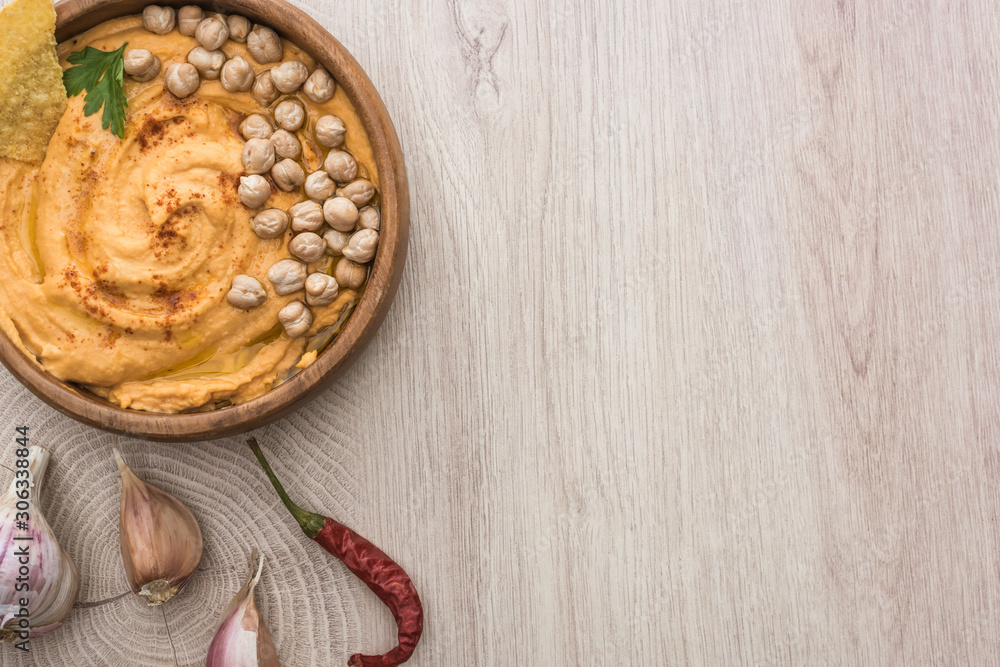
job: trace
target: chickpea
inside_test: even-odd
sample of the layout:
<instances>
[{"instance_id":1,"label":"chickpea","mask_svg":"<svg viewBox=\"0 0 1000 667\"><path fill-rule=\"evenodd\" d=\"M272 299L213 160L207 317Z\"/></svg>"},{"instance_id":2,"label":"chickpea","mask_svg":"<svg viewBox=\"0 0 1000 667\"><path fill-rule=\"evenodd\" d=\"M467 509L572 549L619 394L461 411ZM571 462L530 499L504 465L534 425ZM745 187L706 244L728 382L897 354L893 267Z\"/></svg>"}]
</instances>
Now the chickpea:
<instances>
[{"instance_id":1,"label":"chickpea","mask_svg":"<svg viewBox=\"0 0 1000 667\"><path fill-rule=\"evenodd\" d=\"M280 95L273 83L271 70L267 70L258 74L253 85L251 96L263 107L269 107Z\"/></svg>"},{"instance_id":2,"label":"chickpea","mask_svg":"<svg viewBox=\"0 0 1000 667\"><path fill-rule=\"evenodd\" d=\"M199 44L208 51L215 51L221 48L229 39L229 30L228 25L225 19L217 14L203 19L196 28L195 37Z\"/></svg>"},{"instance_id":3,"label":"chickpea","mask_svg":"<svg viewBox=\"0 0 1000 667\"><path fill-rule=\"evenodd\" d=\"M283 63L272 70L272 77L274 84L279 91L286 94L290 94L298 91L309 75L308 69L304 63L294 60Z\"/></svg>"},{"instance_id":4,"label":"chickpea","mask_svg":"<svg viewBox=\"0 0 1000 667\"><path fill-rule=\"evenodd\" d=\"M289 215L280 209L272 208L263 211L259 213L251 219L251 226L255 234L262 239L275 239L281 237L287 228L289 223Z\"/></svg>"},{"instance_id":5,"label":"chickpea","mask_svg":"<svg viewBox=\"0 0 1000 667\"><path fill-rule=\"evenodd\" d=\"M330 115L321 117L317 120L315 130L317 141L323 146L330 148L335 148L343 145L346 132L346 126L340 118Z\"/></svg>"},{"instance_id":6,"label":"chickpea","mask_svg":"<svg viewBox=\"0 0 1000 667\"><path fill-rule=\"evenodd\" d=\"M271 196L271 189L267 180L260 174L241 177L238 192L240 199L248 208L255 209L262 207Z\"/></svg>"},{"instance_id":7,"label":"chickpea","mask_svg":"<svg viewBox=\"0 0 1000 667\"><path fill-rule=\"evenodd\" d=\"M283 191L290 192L302 187L305 181L305 173L303 168L297 161L290 159L284 159L277 163L273 168L271 172L272 178L277 186Z\"/></svg>"},{"instance_id":8,"label":"chickpea","mask_svg":"<svg viewBox=\"0 0 1000 667\"><path fill-rule=\"evenodd\" d=\"M254 138L263 139L267 139L271 137L274 131L269 120L263 114L251 114L242 122L239 128L241 134L247 141Z\"/></svg>"},{"instance_id":9,"label":"chickpea","mask_svg":"<svg viewBox=\"0 0 1000 667\"><path fill-rule=\"evenodd\" d=\"M168 67L165 78L165 85L169 92L178 98L185 98L197 91L200 85L201 80L197 69L189 63L176 63Z\"/></svg>"},{"instance_id":10,"label":"chickpea","mask_svg":"<svg viewBox=\"0 0 1000 667\"><path fill-rule=\"evenodd\" d=\"M320 236L313 232L303 232L293 237L288 245L289 252L295 257L307 263L315 262L322 258L326 250L326 241Z\"/></svg>"},{"instance_id":11,"label":"chickpea","mask_svg":"<svg viewBox=\"0 0 1000 667\"><path fill-rule=\"evenodd\" d=\"M244 275L238 275L233 278L230 290L227 295L227 301L234 307L241 310L249 310L257 307L263 304L267 296L266 291L258 280L250 276Z\"/></svg>"},{"instance_id":12,"label":"chickpea","mask_svg":"<svg viewBox=\"0 0 1000 667\"><path fill-rule=\"evenodd\" d=\"M289 159L296 160L301 156L302 150L301 144L296 136L290 132L284 129L279 129L273 133L270 138L275 147L276 156L280 159Z\"/></svg>"},{"instance_id":13,"label":"chickpea","mask_svg":"<svg viewBox=\"0 0 1000 667\"><path fill-rule=\"evenodd\" d=\"M364 206L372 201L375 195L375 189L371 182L365 179L358 179L341 188L337 191L337 195L349 198L359 207Z\"/></svg>"},{"instance_id":14,"label":"chickpea","mask_svg":"<svg viewBox=\"0 0 1000 667\"><path fill-rule=\"evenodd\" d=\"M235 42L240 43L246 43L246 41L251 29L251 22L246 17L238 15L230 15L227 20L227 26L229 30L229 38Z\"/></svg>"},{"instance_id":15,"label":"chickpea","mask_svg":"<svg viewBox=\"0 0 1000 667\"><path fill-rule=\"evenodd\" d=\"M297 260L289 259L283 259L275 263L269 270L267 276L278 295L284 296L295 292L303 288L308 272L306 266Z\"/></svg>"},{"instance_id":16,"label":"chickpea","mask_svg":"<svg viewBox=\"0 0 1000 667\"><path fill-rule=\"evenodd\" d=\"M337 150L333 150L328 155L323 166L333 179L338 182L345 183L352 181L356 178L358 171L358 166L356 161L352 155L344 151Z\"/></svg>"},{"instance_id":17,"label":"chickpea","mask_svg":"<svg viewBox=\"0 0 1000 667\"><path fill-rule=\"evenodd\" d=\"M219 79L221 74L222 69L226 62L226 55L220 50L209 51L199 45L193 49L187 56L188 62L193 65L204 79L211 80Z\"/></svg>"},{"instance_id":18,"label":"chickpea","mask_svg":"<svg viewBox=\"0 0 1000 667\"><path fill-rule=\"evenodd\" d=\"M340 197L335 197L327 200L324 204L323 209L326 222L335 230L342 232L350 232L354 230L357 221L359 217L359 213L358 209L352 201L346 198Z\"/></svg>"},{"instance_id":19,"label":"chickpea","mask_svg":"<svg viewBox=\"0 0 1000 667\"><path fill-rule=\"evenodd\" d=\"M301 128L305 121L306 112L302 104L292 100L284 100L276 106L274 113L275 120L279 127L290 132L296 132Z\"/></svg>"},{"instance_id":20,"label":"chickpea","mask_svg":"<svg viewBox=\"0 0 1000 667\"><path fill-rule=\"evenodd\" d=\"M344 257L356 263L363 264L371 261L375 256L379 239L379 234L375 230L367 229L363 229L352 235L348 244L343 250Z\"/></svg>"},{"instance_id":21,"label":"chickpea","mask_svg":"<svg viewBox=\"0 0 1000 667\"><path fill-rule=\"evenodd\" d=\"M242 162L247 173L250 174L263 174L269 172L273 167L275 163L275 153L273 143L268 139L258 139L254 138L249 140L245 145L242 154Z\"/></svg>"},{"instance_id":22,"label":"chickpea","mask_svg":"<svg viewBox=\"0 0 1000 667\"><path fill-rule=\"evenodd\" d=\"M204 18L204 14L201 7L192 5L183 7L178 10L177 15L178 28L180 33L185 36L194 36L198 26Z\"/></svg>"},{"instance_id":23,"label":"chickpea","mask_svg":"<svg viewBox=\"0 0 1000 667\"><path fill-rule=\"evenodd\" d=\"M124 57L124 71L135 80L141 82L146 82L156 77L161 72L161 60L151 52L145 49L132 49L127 52Z\"/></svg>"},{"instance_id":24,"label":"chickpea","mask_svg":"<svg viewBox=\"0 0 1000 667\"><path fill-rule=\"evenodd\" d=\"M293 301L280 310L278 316L280 323L284 326L286 334L291 338L299 338L307 334L313 322L313 316L307 307L300 301Z\"/></svg>"},{"instance_id":25,"label":"chickpea","mask_svg":"<svg viewBox=\"0 0 1000 667\"><path fill-rule=\"evenodd\" d=\"M334 271L334 276L339 285L351 289L358 289L363 286L367 277L367 268L346 258L342 258L337 264Z\"/></svg>"},{"instance_id":26,"label":"chickpea","mask_svg":"<svg viewBox=\"0 0 1000 667\"><path fill-rule=\"evenodd\" d=\"M307 200L293 206L289 209L289 213L292 217L292 221L291 226L293 231L298 232L308 231L315 232L319 230L324 223L324 215L322 206L316 202Z\"/></svg>"},{"instance_id":27,"label":"chickpea","mask_svg":"<svg viewBox=\"0 0 1000 667\"><path fill-rule=\"evenodd\" d=\"M344 248L348 245L351 234L335 230L330 228L324 235L324 239L327 243L327 250L334 255L342 255Z\"/></svg>"},{"instance_id":28,"label":"chickpea","mask_svg":"<svg viewBox=\"0 0 1000 667\"><path fill-rule=\"evenodd\" d=\"M243 57L237 56L224 63L221 72L221 84L227 91L232 93L249 91L253 85L255 73L251 65Z\"/></svg>"},{"instance_id":29,"label":"chickpea","mask_svg":"<svg viewBox=\"0 0 1000 667\"><path fill-rule=\"evenodd\" d=\"M283 56L283 45L279 36L270 28L256 24L247 37L246 43L249 53L258 63L263 64L282 61Z\"/></svg>"},{"instance_id":30,"label":"chickpea","mask_svg":"<svg viewBox=\"0 0 1000 667\"><path fill-rule=\"evenodd\" d=\"M360 210L358 225L361 229L372 229L378 231L380 228L380 212L375 206L366 206Z\"/></svg>"},{"instance_id":31,"label":"chickpea","mask_svg":"<svg viewBox=\"0 0 1000 667\"><path fill-rule=\"evenodd\" d=\"M309 77L303 85L303 91L306 96L315 103L320 104L324 104L334 97L336 89L336 83L329 73L321 68L317 68Z\"/></svg>"},{"instance_id":32,"label":"chickpea","mask_svg":"<svg viewBox=\"0 0 1000 667\"><path fill-rule=\"evenodd\" d=\"M326 306L331 304L337 298L339 287L336 281L332 276L322 273L312 273L307 279L305 284L306 298L307 304L311 306Z\"/></svg>"},{"instance_id":33,"label":"chickpea","mask_svg":"<svg viewBox=\"0 0 1000 667\"><path fill-rule=\"evenodd\" d=\"M174 9L169 7L163 7L156 5L149 5L143 11L143 24L145 29L155 34L162 35L168 34L174 29L176 22L176 13Z\"/></svg>"},{"instance_id":34,"label":"chickpea","mask_svg":"<svg viewBox=\"0 0 1000 667\"><path fill-rule=\"evenodd\" d=\"M326 171L318 171L308 176L305 183L305 193L311 199L318 201L324 201L334 195L337 186Z\"/></svg>"}]
</instances>

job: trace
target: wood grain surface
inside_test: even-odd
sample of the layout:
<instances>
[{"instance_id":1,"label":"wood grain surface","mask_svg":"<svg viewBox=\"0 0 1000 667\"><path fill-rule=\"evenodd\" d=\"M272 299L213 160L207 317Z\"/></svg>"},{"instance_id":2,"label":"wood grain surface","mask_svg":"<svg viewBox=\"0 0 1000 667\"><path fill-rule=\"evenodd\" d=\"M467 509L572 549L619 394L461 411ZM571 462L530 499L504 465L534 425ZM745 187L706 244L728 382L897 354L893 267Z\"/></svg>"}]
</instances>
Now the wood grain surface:
<instances>
[{"instance_id":1,"label":"wood grain surface","mask_svg":"<svg viewBox=\"0 0 1000 667\"><path fill-rule=\"evenodd\" d=\"M409 570L424 599L428 628L411 664L431 666L606 665L1000 665L1000 558L998 551L1000 265L999 10L995 3L936 0L641 0L625 3L561 0L416 0L412 2L297 0L351 49L378 87L400 133L410 173L413 209L410 254L398 297L373 344L337 384L308 408L256 434L303 505L337 516L382 546ZM135 470L192 504L206 535L203 569L162 614L125 595L117 548L117 483L110 452L114 438L61 417L4 374L0 379L0 463L13 465L14 427L23 424L54 451L43 507L82 575L81 606L62 630L35 643L31 659L0 651L3 665L201 665L221 609L239 585L251 544L269 556L258 597L286 667L340 665L353 650L387 650L394 640L391 618L371 593L294 529L239 439L178 446L122 441Z\"/></svg>"}]
</instances>

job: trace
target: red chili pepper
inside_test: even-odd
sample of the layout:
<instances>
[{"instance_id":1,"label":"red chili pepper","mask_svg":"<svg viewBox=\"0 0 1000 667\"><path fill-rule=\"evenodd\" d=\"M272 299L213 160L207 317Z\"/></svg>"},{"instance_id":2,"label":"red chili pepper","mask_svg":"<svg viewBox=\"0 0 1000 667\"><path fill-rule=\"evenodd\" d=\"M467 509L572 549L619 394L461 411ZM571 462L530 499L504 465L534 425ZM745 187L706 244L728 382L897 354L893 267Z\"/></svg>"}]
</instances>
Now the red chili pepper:
<instances>
[{"instance_id":1,"label":"red chili pepper","mask_svg":"<svg viewBox=\"0 0 1000 667\"><path fill-rule=\"evenodd\" d=\"M418 594L411 580L404 570L368 540L333 519L304 510L293 503L272 471L255 438L250 437L248 443L284 504L308 536L338 558L377 595L391 611L396 621L398 630L398 645L388 653L378 656L352 655L347 664L356 667L392 667L406 662L411 656L420 638L423 627L423 611Z\"/></svg>"}]
</instances>

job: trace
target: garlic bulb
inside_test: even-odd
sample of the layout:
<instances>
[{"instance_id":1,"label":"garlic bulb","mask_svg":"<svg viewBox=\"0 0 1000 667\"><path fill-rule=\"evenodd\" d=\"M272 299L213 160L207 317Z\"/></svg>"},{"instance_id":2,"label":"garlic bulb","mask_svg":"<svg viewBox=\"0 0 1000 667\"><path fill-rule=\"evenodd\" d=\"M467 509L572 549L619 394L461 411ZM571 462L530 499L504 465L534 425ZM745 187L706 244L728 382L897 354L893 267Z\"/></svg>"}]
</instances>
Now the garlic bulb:
<instances>
[{"instance_id":1,"label":"garlic bulb","mask_svg":"<svg viewBox=\"0 0 1000 667\"><path fill-rule=\"evenodd\" d=\"M261 556L254 575L253 563L258 560L258 553L255 548L251 556L251 567L247 580L224 612L222 622L210 646L207 661L207 667L279 667L276 651L270 634L254 602L254 590L260 578L263 565L263 557Z\"/></svg>"},{"instance_id":2,"label":"garlic bulb","mask_svg":"<svg viewBox=\"0 0 1000 667\"><path fill-rule=\"evenodd\" d=\"M39 508L38 500L50 456L49 451L33 445L27 452L27 479L16 477L6 494L0 497L0 640L15 643L45 635L60 627L71 612L80 588L78 572L69 557L59 544Z\"/></svg>"},{"instance_id":3,"label":"garlic bulb","mask_svg":"<svg viewBox=\"0 0 1000 667\"><path fill-rule=\"evenodd\" d=\"M172 495L139 479L126 464L119 451L115 448L114 453L122 480L120 531L121 554L127 580L133 592L146 598L150 605L158 605L172 598L184 587L200 563L203 550L203 541L200 529L191 511Z\"/></svg>"}]
</instances>

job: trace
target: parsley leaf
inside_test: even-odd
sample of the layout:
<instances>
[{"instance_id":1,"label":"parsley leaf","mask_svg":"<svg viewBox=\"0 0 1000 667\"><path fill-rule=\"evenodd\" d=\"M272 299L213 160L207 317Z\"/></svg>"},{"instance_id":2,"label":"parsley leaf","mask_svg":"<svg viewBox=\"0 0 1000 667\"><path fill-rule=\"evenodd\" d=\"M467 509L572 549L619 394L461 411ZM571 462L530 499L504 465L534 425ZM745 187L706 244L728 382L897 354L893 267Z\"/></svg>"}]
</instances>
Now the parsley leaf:
<instances>
[{"instance_id":1,"label":"parsley leaf","mask_svg":"<svg viewBox=\"0 0 1000 667\"><path fill-rule=\"evenodd\" d=\"M119 138L124 138L124 127L125 113L128 103L123 90L124 80L124 53L127 43L114 52L105 52L88 46L82 51L74 52L68 57L68 61L75 66L66 70L63 75L64 85L69 96L73 97L86 90L84 112L86 116L91 116L103 108L102 127L113 131Z\"/></svg>"}]
</instances>

